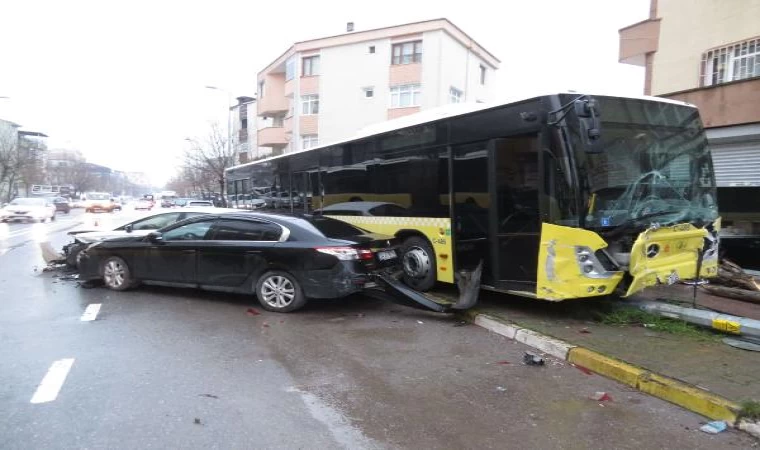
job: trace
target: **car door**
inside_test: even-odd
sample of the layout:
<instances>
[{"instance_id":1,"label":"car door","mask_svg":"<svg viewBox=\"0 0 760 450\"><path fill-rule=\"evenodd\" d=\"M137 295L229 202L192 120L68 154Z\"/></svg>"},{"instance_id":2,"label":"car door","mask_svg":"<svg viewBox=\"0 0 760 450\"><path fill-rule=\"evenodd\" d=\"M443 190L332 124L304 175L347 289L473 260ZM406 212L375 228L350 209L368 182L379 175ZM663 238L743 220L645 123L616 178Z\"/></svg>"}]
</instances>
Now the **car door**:
<instances>
[{"instance_id":1,"label":"car door","mask_svg":"<svg viewBox=\"0 0 760 450\"><path fill-rule=\"evenodd\" d=\"M274 223L252 219L220 219L214 226L205 245L199 249L198 260L198 284L205 287L233 289L243 287L252 274L255 276L265 270L268 264L269 254L282 235L284 228Z\"/></svg>"},{"instance_id":2,"label":"car door","mask_svg":"<svg viewBox=\"0 0 760 450\"><path fill-rule=\"evenodd\" d=\"M149 280L154 281L191 285L196 285L197 252L215 221L215 217L200 217L188 223L182 223L176 226L163 230L160 240L152 242L149 252Z\"/></svg>"}]
</instances>

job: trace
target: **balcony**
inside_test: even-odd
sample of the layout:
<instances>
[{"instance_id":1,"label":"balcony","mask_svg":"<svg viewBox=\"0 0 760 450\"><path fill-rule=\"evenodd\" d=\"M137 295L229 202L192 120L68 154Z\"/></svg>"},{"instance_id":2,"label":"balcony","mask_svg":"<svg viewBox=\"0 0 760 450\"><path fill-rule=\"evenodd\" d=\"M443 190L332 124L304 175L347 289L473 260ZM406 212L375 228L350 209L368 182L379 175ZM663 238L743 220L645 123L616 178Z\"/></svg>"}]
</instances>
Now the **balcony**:
<instances>
[{"instance_id":1,"label":"balcony","mask_svg":"<svg viewBox=\"0 0 760 450\"><path fill-rule=\"evenodd\" d=\"M258 116L274 116L288 111L289 109L288 99L283 96L279 96L272 94L261 98L257 101L258 105Z\"/></svg>"},{"instance_id":2,"label":"balcony","mask_svg":"<svg viewBox=\"0 0 760 450\"><path fill-rule=\"evenodd\" d=\"M663 95L665 97L690 103L696 105L699 109L701 118L705 127L710 128L760 122L760 108L756 105L760 105L760 77L710 86Z\"/></svg>"},{"instance_id":3,"label":"balcony","mask_svg":"<svg viewBox=\"0 0 760 450\"><path fill-rule=\"evenodd\" d=\"M645 66L646 62L646 55L658 50L660 27L660 19L649 19L626 27L619 30L620 39L619 46L619 61L623 63L641 66Z\"/></svg>"},{"instance_id":4,"label":"balcony","mask_svg":"<svg viewBox=\"0 0 760 450\"><path fill-rule=\"evenodd\" d=\"M263 128L258 131L258 145L266 147L275 146L286 145L288 142L286 138L285 131L284 127L266 127L268 128Z\"/></svg>"}]
</instances>

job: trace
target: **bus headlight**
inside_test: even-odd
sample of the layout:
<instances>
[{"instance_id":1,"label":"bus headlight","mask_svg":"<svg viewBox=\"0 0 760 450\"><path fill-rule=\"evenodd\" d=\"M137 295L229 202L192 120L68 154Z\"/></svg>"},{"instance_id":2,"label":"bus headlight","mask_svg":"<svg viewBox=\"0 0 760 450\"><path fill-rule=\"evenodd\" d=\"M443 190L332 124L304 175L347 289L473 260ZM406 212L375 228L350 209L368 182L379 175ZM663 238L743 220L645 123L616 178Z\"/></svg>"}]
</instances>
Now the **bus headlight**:
<instances>
[{"instance_id":1,"label":"bus headlight","mask_svg":"<svg viewBox=\"0 0 760 450\"><path fill-rule=\"evenodd\" d=\"M608 278L614 275L614 272L607 271L605 268L596 256L594 251L590 248L585 246L575 246L576 261L577 261L581 274L589 278Z\"/></svg>"}]
</instances>

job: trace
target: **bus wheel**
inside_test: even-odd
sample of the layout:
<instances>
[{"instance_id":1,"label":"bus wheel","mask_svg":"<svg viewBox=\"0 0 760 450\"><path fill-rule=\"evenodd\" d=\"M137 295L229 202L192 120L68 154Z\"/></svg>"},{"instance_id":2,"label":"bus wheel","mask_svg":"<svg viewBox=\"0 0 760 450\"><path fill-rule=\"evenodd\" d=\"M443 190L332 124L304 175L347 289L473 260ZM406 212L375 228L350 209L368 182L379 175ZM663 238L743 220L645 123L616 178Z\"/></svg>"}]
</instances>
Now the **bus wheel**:
<instances>
[{"instance_id":1,"label":"bus wheel","mask_svg":"<svg viewBox=\"0 0 760 450\"><path fill-rule=\"evenodd\" d=\"M426 291L431 289L436 283L437 275L435 256L433 249L429 242L425 239L417 236L413 236L405 240L402 245L402 257L404 273L404 282L411 287L420 291Z\"/></svg>"}]
</instances>

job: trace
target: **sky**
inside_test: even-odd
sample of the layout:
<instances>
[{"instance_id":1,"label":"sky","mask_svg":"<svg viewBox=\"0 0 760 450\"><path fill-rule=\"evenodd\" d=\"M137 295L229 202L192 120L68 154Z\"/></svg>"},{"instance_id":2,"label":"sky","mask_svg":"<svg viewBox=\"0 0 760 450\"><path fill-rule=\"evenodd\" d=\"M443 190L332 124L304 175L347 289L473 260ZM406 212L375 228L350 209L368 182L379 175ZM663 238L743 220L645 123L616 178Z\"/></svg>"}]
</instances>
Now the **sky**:
<instances>
[{"instance_id":1,"label":"sky","mask_svg":"<svg viewBox=\"0 0 760 450\"><path fill-rule=\"evenodd\" d=\"M502 61L494 78L496 97L514 97L523 92L574 90L639 95L643 90L644 68L618 63L618 29L648 18L649 0L502 0L434 1L386 0L379 2L332 0L249 1L141 0L120 1L96 0L4 0L0 7L0 98L0 117L49 135L49 148L78 148L90 161L119 170L146 172L158 186L174 174L190 138L203 137L214 120L226 125L228 96L224 91L206 89L207 84L223 88L234 97L255 94L257 73L295 42L343 33L347 22L354 21L356 31L445 17L454 23Z\"/></svg>"}]
</instances>

